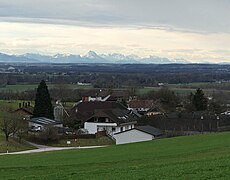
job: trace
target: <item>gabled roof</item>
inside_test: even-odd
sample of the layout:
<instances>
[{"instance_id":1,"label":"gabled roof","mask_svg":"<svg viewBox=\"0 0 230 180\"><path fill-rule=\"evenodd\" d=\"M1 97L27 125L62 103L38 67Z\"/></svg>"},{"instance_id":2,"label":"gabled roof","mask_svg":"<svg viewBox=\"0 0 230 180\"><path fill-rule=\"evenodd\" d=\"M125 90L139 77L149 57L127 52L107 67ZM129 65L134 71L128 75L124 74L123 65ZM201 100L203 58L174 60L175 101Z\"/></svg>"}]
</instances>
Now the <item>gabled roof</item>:
<instances>
[{"instance_id":1,"label":"gabled roof","mask_svg":"<svg viewBox=\"0 0 230 180\"><path fill-rule=\"evenodd\" d=\"M161 130L149 125L145 125L147 126L139 126L134 129L136 129L152 135L155 136L161 136L162 135L162 131Z\"/></svg>"},{"instance_id":2,"label":"gabled roof","mask_svg":"<svg viewBox=\"0 0 230 180\"><path fill-rule=\"evenodd\" d=\"M153 101L151 100L133 100L129 102L129 108L152 108L154 105Z\"/></svg>"},{"instance_id":3,"label":"gabled roof","mask_svg":"<svg viewBox=\"0 0 230 180\"><path fill-rule=\"evenodd\" d=\"M31 106L26 106L28 107L22 107L20 108L15 110L15 112L22 111L23 111L29 114L29 115L33 115L33 110L35 109Z\"/></svg>"},{"instance_id":4,"label":"gabled roof","mask_svg":"<svg viewBox=\"0 0 230 180\"><path fill-rule=\"evenodd\" d=\"M70 116L75 119L79 120L83 122L87 120L90 117L97 111L95 110L118 109L126 109L126 107L121 104L117 102L113 102L105 101L106 102L98 101L91 101L89 102L81 102L75 105L70 111Z\"/></svg>"},{"instance_id":5,"label":"gabled roof","mask_svg":"<svg viewBox=\"0 0 230 180\"><path fill-rule=\"evenodd\" d=\"M32 118L28 121L31 122L42 125L52 125L63 124L59 121L55 120L44 117L35 117L37 118Z\"/></svg>"},{"instance_id":6,"label":"gabled roof","mask_svg":"<svg viewBox=\"0 0 230 180\"><path fill-rule=\"evenodd\" d=\"M128 131L134 130L134 129L138 130L142 132L145 132L146 133L157 137L163 135L161 130L149 125L145 125L147 126L139 126L135 127L135 128L120 132L116 133L115 134L115 135L127 132Z\"/></svg>"},{"instance_id":7,"label":"gabled roof","mask_svg":"<svg viewBox=\"0 0 230 180\"><path fill-rule=\"evenodd\" d=\"M86 121L91 119L93 117L107 117L112 121L118 124L118 125L122 124L131 123L131 122L136 123L136 121L138 117L131 111L124 109L108 109L104 110L96 110L96 111L91 117L86 120Z\"/></svg>"}]
</instances>

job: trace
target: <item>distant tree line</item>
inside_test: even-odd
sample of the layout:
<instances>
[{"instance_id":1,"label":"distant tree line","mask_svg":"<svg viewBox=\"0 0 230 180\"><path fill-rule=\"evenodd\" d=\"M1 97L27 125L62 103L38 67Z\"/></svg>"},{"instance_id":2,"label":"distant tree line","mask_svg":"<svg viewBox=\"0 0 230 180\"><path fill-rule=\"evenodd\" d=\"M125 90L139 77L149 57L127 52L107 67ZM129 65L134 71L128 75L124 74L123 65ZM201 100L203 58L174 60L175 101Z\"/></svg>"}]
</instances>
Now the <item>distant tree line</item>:
<instances>
[{"instance_id":1,"label":"distant tree line","mask_svg":"<svg viewBox=\"0 0 230 180\"><path fill-rule=\"evenodd\" d=\"M195 65L196 64L190 65L173 64L169 65L122 65L84 65L67 65L55 65L37 66L33 65L25 67L17 67L23 69L24 73L16 74L2 74L0 75L5 78L0 79L0 87L5 85L22 84L36 84L40 83L40 80L43 79L48 82L54 84L62 83L69 84L73 84L78 82L82 82L91 83L94 87L101 88L118 88L122 86L136 86L140 87L145 86L157 86L158 82L173 84L199 82L205 82L228 81L230 78L230 66L226 65ZM229 86L224 86L224 84L221 88L229 89ZM209 84L209 88L215 87L216 89L215 85L211 86Z\"/></svg>"}]
</instances>

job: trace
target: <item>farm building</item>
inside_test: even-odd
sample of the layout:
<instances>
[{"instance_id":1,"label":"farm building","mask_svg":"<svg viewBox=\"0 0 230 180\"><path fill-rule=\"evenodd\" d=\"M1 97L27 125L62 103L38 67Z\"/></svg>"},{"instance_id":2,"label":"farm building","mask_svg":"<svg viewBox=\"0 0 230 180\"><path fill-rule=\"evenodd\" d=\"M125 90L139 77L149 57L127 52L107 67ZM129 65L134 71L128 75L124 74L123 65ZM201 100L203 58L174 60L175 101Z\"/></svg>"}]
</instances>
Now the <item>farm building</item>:
<instances>
[{"instance_id":1,"label":"farm building","mask_svg":"<svg viewBox=\"0 0 230 180\"><path fill-rule=\"evenodd\" d=\"M51 127L62 128L63 126L63 124L59 121L51 119L44 117L37 117L35 118L31 118L29 121L29 129L33 131L42 131L46 129L47 127Z\"/></svg>"},{"instance_id":2,"label":"farm building","mask_svg":"<svg viewBox=\"0 0 230 180\"><path fill-rule=\"evenodd\" d=\"M26 119L28 120L29 118L33 116L33 113L34 107L30 105L30 102L22 102L24 103L19 103L19 108L14 111L14 113L18 114L18 115L22 116Z\"/></svg>"},{"instance_id":3,"label":"farm building","mask_svg":"<svg viewBox=\"0 0 230 180\"><path fill-rule=\"evenodd\" d=\"M162 136L162 131L154 127L147 125L145 126L139 126L132 129L131 129L114 134L114 138L116 139L116 144L124 144L137 142L148 141L152 140L158 137Z\"/></svg>"}]
</instances>

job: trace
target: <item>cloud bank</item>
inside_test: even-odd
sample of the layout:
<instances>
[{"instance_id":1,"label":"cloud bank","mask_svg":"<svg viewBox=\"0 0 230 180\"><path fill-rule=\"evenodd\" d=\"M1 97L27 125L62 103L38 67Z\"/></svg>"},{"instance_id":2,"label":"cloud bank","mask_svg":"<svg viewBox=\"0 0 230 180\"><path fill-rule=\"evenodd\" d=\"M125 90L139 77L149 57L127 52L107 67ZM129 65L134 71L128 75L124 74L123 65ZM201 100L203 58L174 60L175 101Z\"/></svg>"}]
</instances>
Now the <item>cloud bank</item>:
<instances>
[{"instance_id":1,"label":"cloud bank","mask_svg":"<svg viewBox=\"0 0 230 180\"><path fill-rule=\"evenodd\" d=\"M117 52L125 54L136 54L142 56L155 55L173 58L185 58L194 62L201 61L230 61L230 23L229 19L230 15L230 0L181 0L124 0L120 1L116 0L24 0L17 1L13 0L0 0L0 51L8 53L14 53L39 52L48 54L63 53L77 53L84 54L90 50L94 50L100 53L112 53Z\"/></svg>"}]
</instances>

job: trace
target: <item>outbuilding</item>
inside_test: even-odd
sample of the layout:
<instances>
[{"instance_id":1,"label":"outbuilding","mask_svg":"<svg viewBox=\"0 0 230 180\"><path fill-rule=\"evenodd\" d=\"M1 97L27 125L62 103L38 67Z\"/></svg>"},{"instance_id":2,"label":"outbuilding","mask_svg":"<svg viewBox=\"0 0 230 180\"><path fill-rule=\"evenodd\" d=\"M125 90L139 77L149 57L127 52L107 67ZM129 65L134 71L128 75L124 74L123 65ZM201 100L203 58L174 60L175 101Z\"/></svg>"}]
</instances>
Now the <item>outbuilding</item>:
<instances>
[{"instance_id":1,"label":"outbuilding","mask_svg":"<svg viewBox=\"0 0 230 180\"><path fill-rule=\"evenodd\" d=\"M50 127L63 128L63 124L59 121L51 119L44 117L38 117L34 118L31 118L29 121L29 129L32 131L42 131L46 129L48 127Z\"/></svg>"},{"instance_id":2,"label":"outbuilding","mask_svg":"<svg viewBox=\"0 0 230 180\"><path fill-rule=\"evenodd\" d=\"M121 144L132 143L136 142L149 141L159 137L163 135L162 134L161 130L151 126L147 125L145 126L139 126L135 127L135 128L120 132L115 134L114 137L116 140L116 144Z\"/></svg>"}]
</instances>

